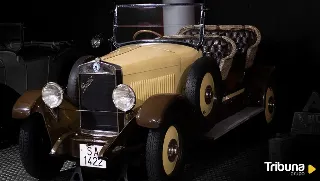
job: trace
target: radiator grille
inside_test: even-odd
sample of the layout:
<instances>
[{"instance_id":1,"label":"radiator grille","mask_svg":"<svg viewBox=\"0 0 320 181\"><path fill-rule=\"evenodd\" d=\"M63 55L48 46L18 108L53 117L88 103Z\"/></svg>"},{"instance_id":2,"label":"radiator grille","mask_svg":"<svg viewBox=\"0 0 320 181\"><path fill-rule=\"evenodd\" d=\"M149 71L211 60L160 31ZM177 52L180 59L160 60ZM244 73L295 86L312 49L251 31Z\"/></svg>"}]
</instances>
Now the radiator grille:
<instances>
[{"instance_id":1,"label":"radiator grille","mask_svg":"<svg viewBox=\"0 0 320 181\"><path fill-rule=\"evenodd\" d=\"M174 93L175 91L175 76L174 74L170 74L168 75L167 75L150 79L143 80L130 83L130 87L135 91L136 96L138 100L144 101L151 96L155 94L166 93Z\"/></svg>"},{"instance_id":2,"label":"radiator grille","mask_svg":"<svg viewBox=\"0 0 320 181\"><path fill-rule=\"evenodd\" d=\"M122 78L121 67L116 67L116 65L108 64L103 62L99 62L100 66L100 72L93 72L93 68L94 64L99 63L95 61L90 62L86 63L79 66L79 106L81 118L81 128L88 130L97 130L118 132L123 129L124 119L124 113L116 108L113 102L112 97L112 93L115 88L118 84L122 83Z\"/></svg>"},{"instance_id":3,"label":"radiator grille","mask_svg":"<svg viewBox=\"0 0 320 181\"><path fill-rule=\"evenodd\" d=\"M80 105L82 110L99 111L117 111L117 110L113 103L112 98L112 93L115 87L116 87L115 80L115 75L105 74L79 74L80 91L79 96L80 94Z\"/></svg>"}]
</instances>

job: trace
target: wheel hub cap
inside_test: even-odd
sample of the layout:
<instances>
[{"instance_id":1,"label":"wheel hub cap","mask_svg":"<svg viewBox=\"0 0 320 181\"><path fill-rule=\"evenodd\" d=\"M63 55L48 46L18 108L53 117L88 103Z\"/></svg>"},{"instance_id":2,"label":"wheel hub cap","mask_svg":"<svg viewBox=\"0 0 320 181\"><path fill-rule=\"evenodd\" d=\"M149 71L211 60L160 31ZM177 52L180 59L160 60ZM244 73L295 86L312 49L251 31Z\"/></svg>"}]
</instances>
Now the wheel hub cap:
<instances>
[{"instance_id":1,"label":"wheel hub cap","mask_svg":"<svg viewBox=\"0 0 320 181\"><path fill-rule=\"evenodd\" d=\"M205 100L206 104L210 104L212 102L213 96L213 90L211 86L209 85L208 85L205 90Z\"/></svg>"},{"instance_id":2,"label":"wheel hub cap","mask_svg":"<svg viewBox=\"0 0 320 181\"><path fill-rule=\"evenodd\" d=\"M170 162L174 162L176 158L178 155L179 148L178 145L177 140L173 139L169 142L167 153L168 151L168 159Z\"/></svg>"},{"instance_id":3,"label":"wheel hub cap","mask_svg":"<svg viewBox=\"0 0 320 181\"><path fill-rule=\"evenodd\" d=\"M269 113L272 114L274 110L275 105L275 101L272 95L268 100L267 106L268 106Z\"/></svg>"}]
</instances>

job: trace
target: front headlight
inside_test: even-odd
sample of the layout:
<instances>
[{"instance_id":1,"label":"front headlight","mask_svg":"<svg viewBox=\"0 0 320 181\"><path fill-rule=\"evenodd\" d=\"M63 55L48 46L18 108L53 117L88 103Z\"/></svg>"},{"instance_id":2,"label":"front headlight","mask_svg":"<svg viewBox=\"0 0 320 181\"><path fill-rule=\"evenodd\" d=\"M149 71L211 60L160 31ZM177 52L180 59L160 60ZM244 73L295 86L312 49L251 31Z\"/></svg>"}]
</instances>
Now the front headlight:
<instances>
[{"instance_id":1,"label":"front headlight","mask_svg":"<svg viewBox=\"0 0 320 181\"><path fill-rule=\"evenodd\" d=\"M43 87L42 92L42 99L47 106L51 108L55 108L59 106L62 102L63 98L63 90L58 84L53 82L49 82Z\"/></svg>"},{"instance_id":2,"label":"front headlight","mask_svg":"<svg viewBox=\"0 0 320 181\"><path fill-rule=\"evenodd\" d=\"M131 87L128 86L124 84L120 84L113 90L112 97L113 101L115 105L115 107L125 112L130 110L135 106L136 98L135 94Z\"/></svg>"}]
</instances>

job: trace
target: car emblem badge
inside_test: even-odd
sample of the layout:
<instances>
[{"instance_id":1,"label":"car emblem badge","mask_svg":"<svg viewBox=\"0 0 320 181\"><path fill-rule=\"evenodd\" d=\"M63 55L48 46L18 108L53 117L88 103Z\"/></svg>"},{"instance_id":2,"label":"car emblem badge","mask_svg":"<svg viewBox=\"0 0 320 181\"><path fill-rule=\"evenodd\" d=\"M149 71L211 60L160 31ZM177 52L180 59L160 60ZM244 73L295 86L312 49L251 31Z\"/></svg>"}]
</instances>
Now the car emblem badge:
<instances>
[{"instance_id":1,"label":"car emblem badge","mask_svg":"<svg viewBox=\"0 0 320 181\"><path fill-rule=\"evenodd\" d=\"M93 65L93 71L96 72L94 73L99 72L100 68L100 62L99 64L100 58L96 58L95 61L95 63Z\"/></svg>"}]
</instances>

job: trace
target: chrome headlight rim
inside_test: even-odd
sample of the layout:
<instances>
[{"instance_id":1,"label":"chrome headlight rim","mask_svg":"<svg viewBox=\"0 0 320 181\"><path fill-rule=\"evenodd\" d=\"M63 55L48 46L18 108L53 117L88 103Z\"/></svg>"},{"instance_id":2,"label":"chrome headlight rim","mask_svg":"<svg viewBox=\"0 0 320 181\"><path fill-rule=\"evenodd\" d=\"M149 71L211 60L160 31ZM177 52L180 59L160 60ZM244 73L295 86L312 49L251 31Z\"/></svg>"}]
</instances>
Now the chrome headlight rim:
<instances>
[{"instance_id":1,"label":"chrome headlight rim","mask_svg":"<svg viewBox=\"0 0 320 181\"><path fill-rule=\"evenodd\" d=\"M112 99L114 104L116 108L122 111L126 112L132 110L136 105L136 95L133 89L129 86L125 84L120 84L116 86L112 93ZM129 90L129 94L133 94L131 96L134 98L132 103L127 109L123 109L117 105L117 104L115 100L115 95L114 97L115 91L116 91L121 88L124 87L128 89Z\"/></svg>"},{"instance_id":2,"label":"chrome headlight rim","mask_svg":"<svg viewBox=\"0 0 320 181\"><path fill-rule=\"evenodd\" d=\"M95 37L91 39L91 44L92 48L99 48L101 45L102 39L99 37Z\"/></svg>"},{"instance_id":3,"label":"chrome headlight rim","mask_svg":"<svg viewBox=\"0 0 320 181\"><path fill-rule=\"evenodd\" d=\"M60 85L54 82L48 82L42 89L41 93L42 99L46 106L47 106L52 109L56 108L60 106L63 100L64 91ZM52 87L56 88L58 95L54 95L52 96L56 96L58 100L55 104L51 105L47 102L46 98L44 98L48 95L45 95L47 90L50 86L54 86Z\"/></svg>"}]
</instances>

